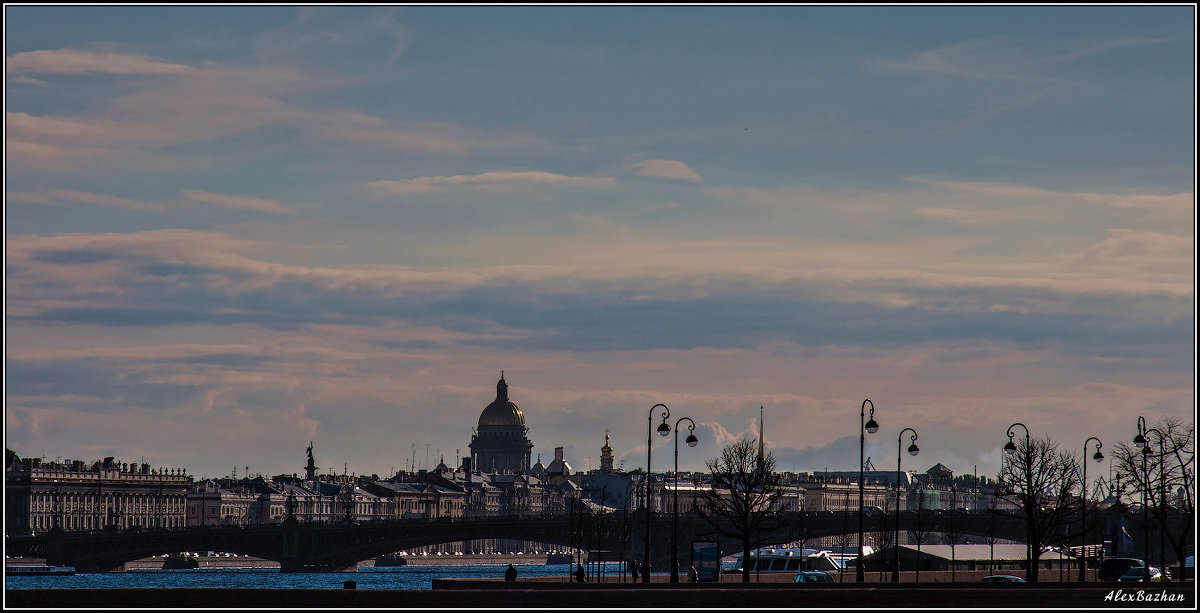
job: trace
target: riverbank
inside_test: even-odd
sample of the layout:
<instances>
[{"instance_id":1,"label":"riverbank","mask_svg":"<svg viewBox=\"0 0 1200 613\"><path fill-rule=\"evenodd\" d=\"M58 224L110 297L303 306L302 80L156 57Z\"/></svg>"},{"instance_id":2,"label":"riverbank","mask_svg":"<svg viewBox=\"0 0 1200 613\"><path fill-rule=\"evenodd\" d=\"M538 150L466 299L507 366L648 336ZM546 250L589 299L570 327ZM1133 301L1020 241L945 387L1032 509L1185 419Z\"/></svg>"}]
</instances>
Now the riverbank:
<instances>
[{"instance_id":1,"label":"riverbank","mask_svg":"<svg viewBox=\"0 0 1200 613\"><path fill-rule=\"evenodd\" d=\"M547 558L546 554L486 554L484 555L449 555L405 556L406 566L437 566L514 565L546 565ZM277 562L249 556L220 555L209 556L194 556L198 563L198 568L246 568L279 569L281 565ZM126 563L126 570L161 570L165 560L164 556L143 558ZM45 564L45 558L8 558L5 565L34 565ZM374 558L359 562L359 567L372 567L376 564Z\"/></svg>"},{"instance_id":2,"label":"riverbank","mask_svg":"<svg viewBox=\"0 0 1200 613\"><path fill-rule=\"evenodd\" d=\"M297 608L603 608L610 607L665 608L893 608L911 606L923 608L997 608L1020 607L1093 609L1130 607L1195 609L1192 585L1144 588L1113 584L1083 587L1063 584L1052 586L1022 585L861 585L789 585L667 584L598 586L581 584L463 581L451 588L440 582L431 590L285 589L50 589L6 590L6 606L26 608L163 608L168 607Z\"/></svg>"},{"instance_id":3,"label":"riverbank","mask_svg":"<svg viewBox=\"0 0 1200 613\"><path fill-rule=\"evenodd\" d=\"M406 566L448 566L471 565L539 565L547 563L547 554L482 554L478 555L430 555L426 556L416 555L405 556ZM373 566L374 560L368 560L360 563L360 567Z\"/></svg>"}]
</instances>

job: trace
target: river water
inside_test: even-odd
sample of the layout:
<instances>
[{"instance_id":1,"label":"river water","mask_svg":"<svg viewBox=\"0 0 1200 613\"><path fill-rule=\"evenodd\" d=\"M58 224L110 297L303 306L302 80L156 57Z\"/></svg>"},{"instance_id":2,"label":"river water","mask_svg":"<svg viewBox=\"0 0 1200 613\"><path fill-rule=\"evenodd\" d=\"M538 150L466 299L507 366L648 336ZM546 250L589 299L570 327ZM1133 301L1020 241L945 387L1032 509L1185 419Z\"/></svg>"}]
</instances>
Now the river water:
<instances>
[{"instance_id":1,"label":"river water","mask_svg":"<svg viewBox=\"0 0 1200 613\"><path fill-rule=\"evenodd\" d=\"M432 580L436 578L502 578L507 565L471 565L467 566L430 566L360 567L357 572L321 573L282 573L275 569L251 569L225 568L170 570L133 570L111 573L84 573L67 576L6 576L6 590L49 588L231 588L286 589L343 589L345 581L355 581L357 589L432 590ZM567 564L517 564L518 577L562 577L566 582L571 566ZM605 571L606 575L617 576L620 572L616 563L610 563Z\"/></svg>"}]
</instances>

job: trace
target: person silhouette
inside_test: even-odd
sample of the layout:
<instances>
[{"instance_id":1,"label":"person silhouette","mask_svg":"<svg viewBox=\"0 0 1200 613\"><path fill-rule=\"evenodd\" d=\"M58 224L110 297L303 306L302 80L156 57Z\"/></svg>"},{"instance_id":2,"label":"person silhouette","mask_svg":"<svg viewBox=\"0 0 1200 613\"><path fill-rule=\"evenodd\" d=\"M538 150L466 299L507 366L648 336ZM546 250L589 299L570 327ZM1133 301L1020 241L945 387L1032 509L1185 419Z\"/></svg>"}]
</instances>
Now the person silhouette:
<instances>
[{"instance_id":1,"label":"person silhouette","mask_svg":"<svg viewBox=\"0 0 1200 613\"><path fill-rule=\"evenodd\" d=\"M585 573L584 569L581 564L578 564L576 569L575 574L576 581L581 583L586 581L585 577Z\"/></svg>"},{"instance_id":2,"label":"person silhouette","mask_svg":"<svg viewBox=\"0 0 1200 613\"><path fill-rule=\"evenodd\" d=\"M516 580L518 571L510 562L505 572L504 577L505 581L511 582Z\"/></svg>"}]
</instances>

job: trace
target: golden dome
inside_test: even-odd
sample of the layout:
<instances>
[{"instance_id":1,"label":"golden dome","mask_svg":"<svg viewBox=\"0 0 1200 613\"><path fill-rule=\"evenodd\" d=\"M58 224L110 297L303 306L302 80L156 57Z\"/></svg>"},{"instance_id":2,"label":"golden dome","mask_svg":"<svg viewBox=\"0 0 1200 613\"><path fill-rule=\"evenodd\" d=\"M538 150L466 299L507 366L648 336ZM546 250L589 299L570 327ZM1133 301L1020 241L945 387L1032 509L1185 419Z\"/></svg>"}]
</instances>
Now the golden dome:
<instances>
[{"instance_id":1,"label":"golden dome","mask_svg":"<svg viewBox=\"0 0 1200 613\"><path fill-rule=\"evenodd\" d=\"M523 414L515 403L500 400L496 400L485 408L480 416L478 426L525 426L525 420Z\"/></svg>"},{"instance_id":2,"label":"golden dome","mask_svg":"<svg viewBox=\"0 0 1200 613\"><path fill-rule=\"evenodd\" d=\"M508 400L508 386L502 374L501 378L497 384L497 398L482 411L478 422L478 426L525 426L525 420L522 412L516 404Z\"/></svg>"}]
</instances>

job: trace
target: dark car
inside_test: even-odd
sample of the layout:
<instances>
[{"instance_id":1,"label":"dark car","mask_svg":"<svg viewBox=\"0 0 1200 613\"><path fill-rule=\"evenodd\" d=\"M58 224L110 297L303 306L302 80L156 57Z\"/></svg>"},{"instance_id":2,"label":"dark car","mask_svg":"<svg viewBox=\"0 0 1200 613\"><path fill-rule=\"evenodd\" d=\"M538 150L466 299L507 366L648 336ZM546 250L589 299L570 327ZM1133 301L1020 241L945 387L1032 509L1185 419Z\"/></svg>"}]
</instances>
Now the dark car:
<instances>
[{"instance_id":1,"label":"dark car","mask_svg":"<svg viewBox=\"0 0 1200 613\"><path fill-rule=\"evenodd\" d=\"M1100 581L1117 581L1129 568L1136 567L1143 567L1147 564L1141 559L1133 558L1106 558L1101 563L1098 572Z\"/></svg>"},{"instance_id":2,"label":"dark car","mask_svg":"<svg viewBox=\"0 0 1200 613\"><path fill-rule=\"evenodd\" d=\"M980 581L990 583L1018 583L1025 582L1025 579L1018 576L1010 575L992 575L983 577Z\"/></svg>"},{"instance_id":3,"label":"dark car","mask_svg":"<svg viewBox=\"0 0 1200 613\"><path fill-rule=\"evenodd\" d=\"M831 575L822 571L802 571L797 573L794 579L794 583L834 583L835 581Z\"/></svg>"},{"instance_id":4,"label":"dark car","mask_svg":"<svg viewBox=\"0 0 1200 613\"><path fill-rule=\"evenodd\" d=\"M1138 582L1145 581L1147 573L1147 567L1130 567L1118 580L1124 582ZM1149 581L1162 581L1165 577L1158 567L1149 566Z\"/></svg>"}]
</instances>

